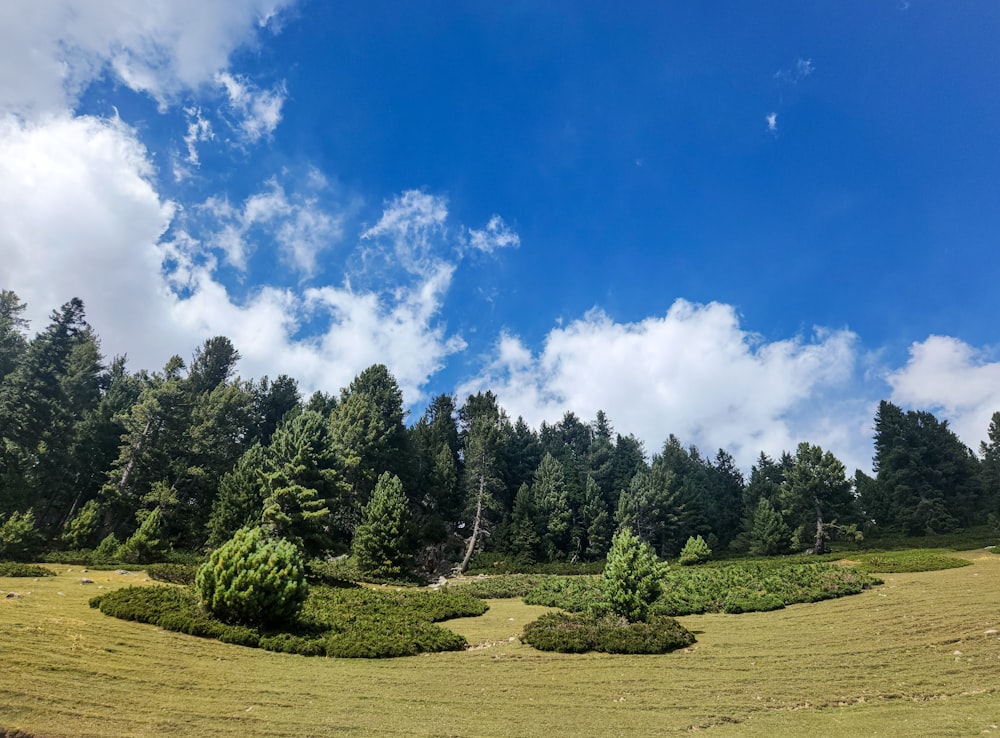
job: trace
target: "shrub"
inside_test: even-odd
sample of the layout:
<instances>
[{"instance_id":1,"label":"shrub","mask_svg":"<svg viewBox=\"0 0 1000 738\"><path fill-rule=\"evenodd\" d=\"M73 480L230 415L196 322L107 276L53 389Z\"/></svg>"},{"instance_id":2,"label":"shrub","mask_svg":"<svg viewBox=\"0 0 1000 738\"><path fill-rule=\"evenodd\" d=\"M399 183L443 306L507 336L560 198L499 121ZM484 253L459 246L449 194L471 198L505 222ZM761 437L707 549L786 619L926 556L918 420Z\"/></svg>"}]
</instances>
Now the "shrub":
<instances>
[{"instance_id":1,"label":"shrub","mask_svg":"<svg viewBox=\"0 0 1000 738\"><path fill-rule=\"evenodd\" d=\"M29 510L23 513L13 512L0 526L0 559L19 561L26 561L35 558L41 547L41 536L36 527L33 511Z\"/></svg>"},{"instance_id":2,"label":"shrub","mask_svg":"<svg viewBox=\"0 0 1000 738\"><path fill-rule=\"evenodd\" d=\"M308 594L304 562L296 546L283 539L269 539L262 528L242 528L227 542L214 551L207 562L199 569L196 578L196 588L204 608L226 623L265 626L292 620L300 610Z\"/></svg>"},{"instance_id":3,"label":"shrub","mask_svg":"<svg viewBox=\"0 0 1000 738\"><path fill-rule=\"evenodd\" d=\"M100 526L101 513L100 504L95 498L86 502L76 515L65 524L60 540L61 544L70 549L83 549L92 547Z\"/></svg>"},{"instance_id":4,"label":"shrub","mask_svg":"<svg viewBox=\"0 0 1000 738\"><path fill-rule=\"evenodd\" d=\"M602 580L605 599L612 612L632 622L640 622L646 619L650 605L655 601L662 591L661 579L666 570L666 565L658 560L651 547L641 540L628 528L624 528L613 537Z\"/></svg>"},{"instance_id":5,"label":"shrub","mask_svg":"<svg viewBox=\"0 0 1000 738\"><path fill-rule=\"evenodd\" d=\"M109 533L100 543L93 553L94 561L107 562L116 560L121 545L114 533Z\"/></svg>"},{"instance_id":6,"label":"shrub","mask_svg":"<svg viewBox=\"0 0 1000 738\"><path fill-rule=\"evenodd\" d=\"M56 572L40 566L20 563L4 562L0 562L0 577L38 577L55 576Z\"/></svg>"},{"instance_id":7,"label":"shrub","mask_svg":"<svg viewBox=\"0 0 1000 738\"><path fill-rule=\"evenodd\" d=\"M591 651L621 654L662 654L694 643L695 637L673 618L662 616L651 617L645 622L632 622L614 615L599 616L591 614L548 613L526 626L521 640L540 650L568 653L580 653Z\"/></svg>"},{"instance_id":8,"label":"shrub","mask_svg":"<svg viewBox=\"0 0 1000 738\"><path fill-rule=\"evenodd\" d=\"M144 564L159 560L163 557L168 547L162 538L162 512L158 506L146 515L137 531L121 545L116 554L117 558L124 562L132 564Z\"/></svg>"},{"instance_id":9,"label":"shrub","mask_svg":"<svg viewBox=\"0 0 1000 738\"><path fill-rule=\"evenodd\" d=\"M234 644L308 656L379 658L447 650L461 650L467 644L463 637L435 624L430 621L482 614L487 608L484 602L466 593L417 591L391 591L362 588L313 587L299 618L280 627L268 630L220 622L202 609L192 588L157 585L125 588L95 597L89 603L109 616L153 624L166 629Z\"/></svg>"},{"instance_id":10,"label":"shrub","mask_svg":"<svg viewBox=\"0 0 1000 738\"><path fill-rule=\"evenodd\" d=\"M689 537L679 556L678 563L682 565L689 565L701 563L708 560L713 553L701 535L694 537Z\"/></svg>"},{"instance_id":11,"label":"shrub","mask_svg":"<svg viewBox=\"0 0 1000 738\"><path fill-rule=\"evenodd\" d=\"M146 570L149 577L154 580L177 584L190 585L194 584L199 567L199 565L168 563L157 563L146 566Z\"/></svg>"}]
</instances>

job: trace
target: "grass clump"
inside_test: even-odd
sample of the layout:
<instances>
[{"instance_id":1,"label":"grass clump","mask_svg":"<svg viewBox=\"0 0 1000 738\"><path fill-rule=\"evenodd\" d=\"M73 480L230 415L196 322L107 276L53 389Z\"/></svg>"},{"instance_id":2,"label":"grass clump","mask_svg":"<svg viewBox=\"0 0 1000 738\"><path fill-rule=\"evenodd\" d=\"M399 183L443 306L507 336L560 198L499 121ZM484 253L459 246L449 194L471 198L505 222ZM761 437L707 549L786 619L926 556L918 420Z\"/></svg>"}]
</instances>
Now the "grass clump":
<instances>
[{"instance_id":1,"label":"grass clump","mask_svg":"<svg viewBox=\"0 0 1000 738\"><path fill-rule=\"evenodd\" d=\"M691 645L695 640L694 636L674 619L666 616L654 616L643 622L630 622L626 619L613 615L599 615L592 613L547 613L525 627L521 640L539 650L567 653L579 653L594 651L616 654L661 654Z\"/></svg>"},{"instance_id":2,"label":"grass clump","mask_svg":"<svg viewBox=\"0 0 1000 738\"><path fill-rule=\"evenodd\" d=\"M0 562L0 577L15 577L19 578L26 577L40 577L55 576L55 572L40 566L14 562Z\"/></svg>"},{"instance_id":3,"label":"grass clump","mask_svg":"<svg viewBox=\"0 0 1000 738\"><path fill-rule=\"evenodd\" d=\"M202 609L193 587L156 586L128 587L93 598L90 604L105 614L123 619L153 624L165 629L234 644L308 656L379 658L412 655L420 653L463 649L467 643L463 637L438 625L439 621L482 614L488 608L484 602L467 593L415 591L395 591L314 586L297 618L280 626L262 627L223 622Z\"/></svg>"}]
</instances>

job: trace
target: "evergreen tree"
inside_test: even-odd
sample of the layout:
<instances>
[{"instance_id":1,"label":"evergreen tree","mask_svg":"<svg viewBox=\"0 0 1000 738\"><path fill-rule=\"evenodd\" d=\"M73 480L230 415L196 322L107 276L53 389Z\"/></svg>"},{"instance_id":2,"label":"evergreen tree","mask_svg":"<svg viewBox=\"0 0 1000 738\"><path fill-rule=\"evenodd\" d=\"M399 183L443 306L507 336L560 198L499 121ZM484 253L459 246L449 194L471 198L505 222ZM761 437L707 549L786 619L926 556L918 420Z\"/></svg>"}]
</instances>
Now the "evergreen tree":
<instances>
[{"instance_id":1,"label":"evergreen tree","mask_svg":"<svg viewBox=\"0 0 1000 738\"><path fill-rule=\"evenodd\" d=\"M341 476L348 485L350 497L346 512L350 533L360 520L360 511L368 501L380 473L388 471L405 479L406 432L403 422L402 394L394 378L384 365L379 364L368 368L356 377L349 387L342 391L340 400L330 419L330 439Z\"/></svg>"},{"instance_id":2,"label":"evergreen tree","mask_svg":"<svg viewBox=\"0 0 1000 738\"><path fill-rule=\"evenodd\" d=\"M560 561L570 557L570 547L572 516L563 468L551 453L546 453L536 472L532 492L539 515L544 524L544 530L542 534L542 547L546 561Z\"/></svg>"},{"instance_id":3,"label":"evergreen tree","mask_svg":"<svg viewBox=\"0 0 1000 738\"><path fill-rule=\"evenodd\" d=\"M264 491L264 472L266 465L267 455L260 443L256 443L245 451L236 464L234 469L223 476L219 484L218 493L212 504L212 511L207 524L208 546L219 546L234 535L236 531L249 525L261 523L265 496Z\"/></svg>"},{"instance_id":4,"label":"evergreen tree","mask_svg":"<svg viewBox=\"0 0 1000 738\"><path fill-rule=\"evenodd\" d=\"M834 529L849 529L856 520L856 515L850 481L846 478L844 466L832 453L807 443L800 443L794 461L783 482L781 496L786 517L796 526L794 535L798 544L804 546L811 539L814 553L819 554L827 552L826 542Z\"/></svg>"},{"instance_id":5,"label":"evergreen tree","mask_svg":"<svg viewBox=\"0 0 1000 738\"><path fill-rule=\"evenodd\" d=\"M871 508L885 517L875 522L881 527L897 529L911 535L947 532L961 525L970 525L987 510L983 499L978 464L973 454L950 429L946 421L938 421L931 413L912 411L904 412L890 402L882 401L875 418L875 469L877 473L877 502Z\"/></svg>"},{"instance_id":6,"label":"evergreen tree","mask_svg":"<svg viewBox=\"0 0 1000 738\"><path fill-rule=\"evenodd\" d=\"M662 592L662 579L667 569L666 565L658 560L653 549L627 528L623 528L613 537L602 579L605 599L613 613L632 622L642 622L646 620L651 606Z\"/></svg>"},{"instance_id":7,"label":"evergreen tree","mask_svg":"<svg viewBox=\"0 0 1000 738\"><path fill-rule=\"evenodd\" d=\"M768 497L761 497L752 516L752 523L749 535L749 554L756 556L768 556L789 553L791 540L791 531L785 523L780 512L775 509Z\"/></svg>"},{"instance_id":8,"label":"evergreen tree","mask_svg":"<svg viewBox=\"0 0 1000 738\"><path fill-rule=\"evenodd\" d=\"M407 500L399 477L384 472L379 478L371 498L363 510L362 521L356 530L352 550L361 572L383 578L398 579L407 572L411 559L407 537Z\"/></svg>"},{"instance_id":9,"label":"evergreen tree","mask_svg":"<svg viewBox=\"0 0 1000 738\"><path fill-rule=\"evenodd\" d=\"M459 413L464 466L465 485L467 493L467 515L471 523L464 557L458 569L462 572L466 571L473 555L484 534L489 528L489 513L498 509L497 494L504 489L502 461L511 432L510 423L491 392L487 392L469 396Z\"/></svg>"},{"instance_id":10,"label":"evergreen tree","mask_svg":"<svg viewBox=\"0 0 1000 738\"><path fill-rule=\"evenodd\" d=\"M538 531L539 527L538 512L535 504L534 495L528 484L522 484L516 495L509 528L509 534L507 545L509 552L514 555L519 562L525 565L533 564L543 556L542 549L542 540Z\"/></svg>"}]
</instances>

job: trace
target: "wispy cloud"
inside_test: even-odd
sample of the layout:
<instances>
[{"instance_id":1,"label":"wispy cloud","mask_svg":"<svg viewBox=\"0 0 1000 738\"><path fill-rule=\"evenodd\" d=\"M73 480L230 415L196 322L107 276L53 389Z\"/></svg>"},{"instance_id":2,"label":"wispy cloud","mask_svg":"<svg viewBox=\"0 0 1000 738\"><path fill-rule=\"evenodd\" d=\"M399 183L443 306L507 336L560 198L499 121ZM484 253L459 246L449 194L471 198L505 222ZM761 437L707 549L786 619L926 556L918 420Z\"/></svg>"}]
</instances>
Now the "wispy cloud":
<instances>
[{"instance_id":1,"label":"wispy cloud","mask_svg":"<svg viewBox=\"0 0 1000 738\"><path fill-rule=\"evenodd\" d=\"M777 133L777 121L778 115L775 111L765 116L767 126L767 130L772 133Z\"/></svg>"},{"instance_id":2,"label":"wispy cloud","mask_svg":"<svg viewBox=\"0 0 1000 738\"><path fill-rule=\"evenodd\" d=\"M476 250L487 253L491 253L498 249L507 248L516 248L520 246L520 238L518 234L511 230L499 215L494 214L483 229L468 229L469 245Z\"/></svg>"},{"instance_id":3,"label":"wispy cloud","mask_svg":"<svg viewBox=\"0 0 1000 738\"><path fill-rule=\"evenodd\" d=\"M283 83L270 90L261 90L245 77L234 75L228 72L221 72L216 77L216 81L226 92L231 113L236 117L233 127L248 143L256 143L262 139L271 136L281 121L283 104L287 96L287 91Z\"/></svg>"},{"instance_id":4,"label":"wispy cloud","mask_svg":"<svg viewBox=\"0 0 1000 738\"><path fill-rule=\"evenodd\" d=\"M795 85L811 75L816 70L811 59L798 58L792 66L775 72L774 78L780 83L786 85Z\"/></svg>"}]
</instances>

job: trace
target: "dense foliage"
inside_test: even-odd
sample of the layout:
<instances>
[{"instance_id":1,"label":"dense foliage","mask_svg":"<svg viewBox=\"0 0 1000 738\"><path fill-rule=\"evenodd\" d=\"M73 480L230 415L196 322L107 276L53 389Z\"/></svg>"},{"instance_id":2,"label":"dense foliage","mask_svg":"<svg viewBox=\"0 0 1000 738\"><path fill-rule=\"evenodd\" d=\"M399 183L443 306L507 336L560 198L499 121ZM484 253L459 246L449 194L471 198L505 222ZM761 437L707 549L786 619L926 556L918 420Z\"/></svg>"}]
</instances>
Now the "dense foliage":
<instances>
[{"instance_id":1,"label":"dense foliage","mask_svg":"<svg viewBox=\"0 0 1000 738\"><path fill-rule=\"evenodd\" d=\"M649 609L662 592L662 578L668 572L665 563L659 561L649 544L642 542L629 528L624 528L614 536L601 581L604 601L611 613L630 622L641 622L647 619Z\"/></svg>"},{"instance_id":2,"label":"dense foliage","mask_svg":"<svg viewBox=\"0 0 1000 738\"><path fill-rule=\"evenodd\" d=\"M314 586L298 617L278 627L263 628L225 623L211 616L200 607L198 598L192 588L169 586L126 587L91 599L91 606L110 616L157 625L165 629L235 644L309 656L376 658L412 655L416 653L463 649L466 639L434 623L452 618L479 615L487 610L485 603L467 593L416 591L394 592L361 588L337 588Z\"/></svg>"},{"instance_id":3,"label":"dense foliage","mask_svg":"<svg viewBox=\"0 0 1000 738\"><path fill-rule=\"evenodd\" d=\"M691 645L695 640L694 635L672 618L663 616L654 617L642 622L632 622L615 616L586 614L548 613L526 626L521 637L522 641L540 650L568 653L581 653L591 651L619 654L661 654Z\"/></svg>"},{"instance_id":4,"label":"dense foliage","mask_svg":"<svg viewBox=\"0 0 1000 738\"><path fill-rule=\"evenodd\" d=\"M47 568L40 566L20 563L8 562L0 562L0 577L38 577L55 576L55 572Z\"/></svg>"},{"instance_id":5,"label":"dense foliage","mask_svg":"<svg viewBox=\"0 0 1000 738\"><path fill-rule=\"evenodd\" d=\"M260 626L276 625L294 619L308 595L308 587L305 577L305 564L299 550L287 540L270 538L262 527L242 528L227 542L214 551L197 572L195 586L202 605L219 620L227 623Z\"/></svg>"},{"instance_id":6,"label":"dense foliage","mask_svg":"<svg viewBox=\"0 0 1000 738\"><path fill-rule=\"evenodd\" d=\"M360 373L347 387L302 396L293 377L243 379L234 374L241 355L227 337L214 336L195 348L189 361L173 355L161 369L129 371L123 357L105 358L80 300L70 300L31 338L18 295L0 288L0 559L26 559L85 551L90 562L145 564L219 546L242 527L259 525L299 546L306 557L328 558L353 551L361 569L374 573L439 575L476 566L478 555L520 571L600 562L609 554L613 533L627 526L661 558L676 558L691 537L719 555L823 551L857 536L935 535L1000 516L1000 413L994 416L977 456L932 414L882 402L875 417L874 478L859 470L850 476L833 454L807 442L775 458L762 453L746 478L725 449L708 456L671 434L651 455L633 435L616 432L603 411L588 421L571 413L533 429L522 418L510 419L492 391L459 398L441 395L407 428L401 390L388 368L378 363ZM384 474L395 480L390 494L378 484Z\"/></svg>"},{"instance_id":7,"label":"dense foliage","mask_svg":"<svg viewBox=\"0 0 1000 738\"><path fill-rule=\"evenodd\" d=\"M661 581L662 593L648 608L648 614L677 616L713 612L736 613L779 609L790 604L819 601L858 593L878 582L874 577L852 568L830 563L799 564L783 562L748 561L719 566L677 568L666 572ZM605 607L605 593L600 579L589 577L543 577L534 583L524 598L526 603L557 607L574 612L584 612Z\"/></svg>"}]
</instances>

